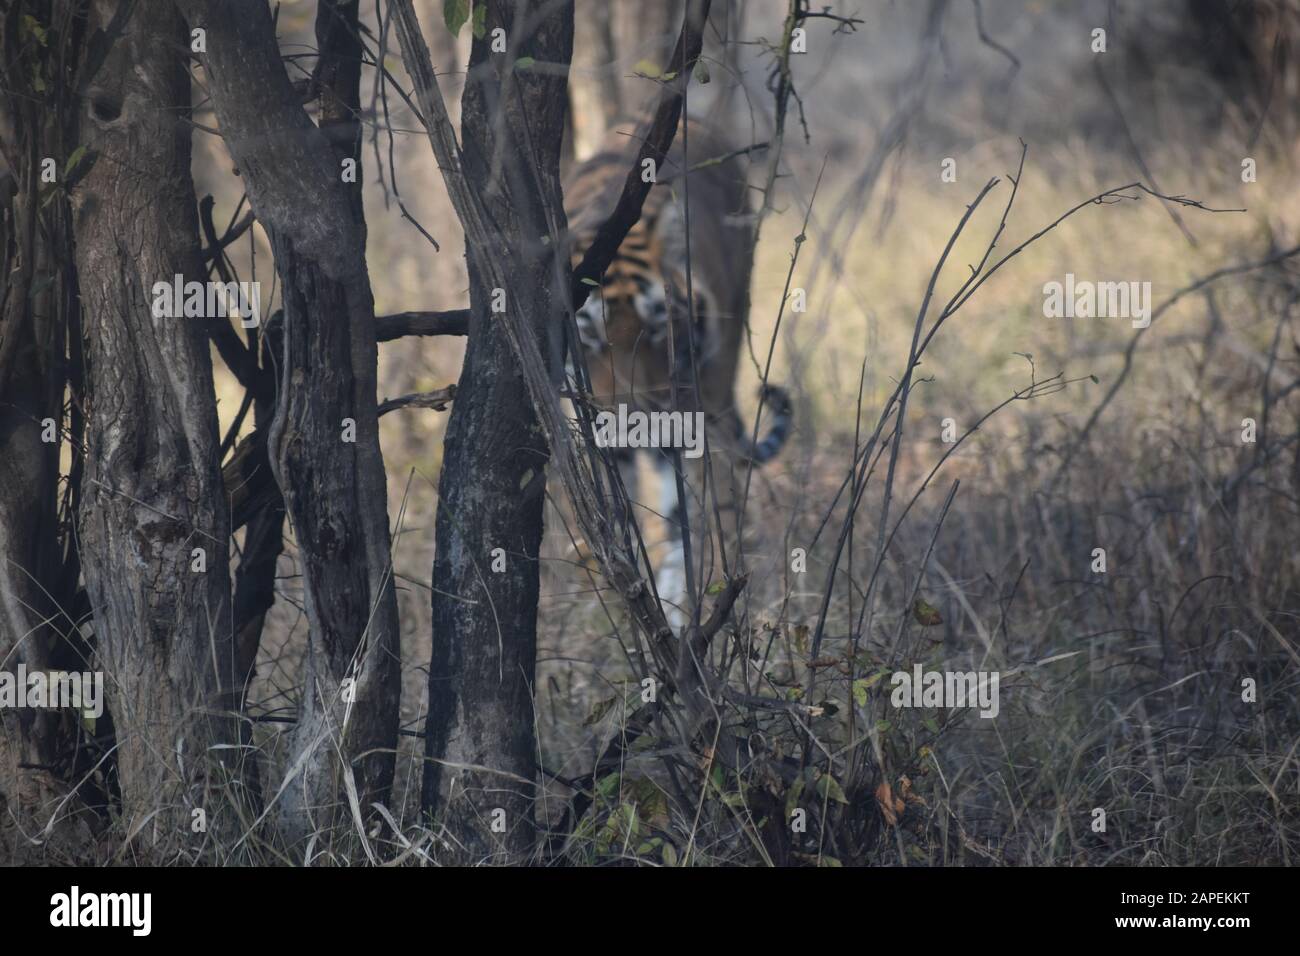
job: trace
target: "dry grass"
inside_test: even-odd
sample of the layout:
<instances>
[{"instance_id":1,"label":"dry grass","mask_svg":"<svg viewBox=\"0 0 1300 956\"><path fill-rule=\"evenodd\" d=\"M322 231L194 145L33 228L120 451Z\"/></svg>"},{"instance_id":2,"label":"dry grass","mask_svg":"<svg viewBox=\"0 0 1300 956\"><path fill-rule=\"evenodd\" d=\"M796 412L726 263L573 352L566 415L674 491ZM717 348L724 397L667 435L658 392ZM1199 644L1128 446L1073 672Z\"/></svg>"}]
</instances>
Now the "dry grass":
<instances>
[{"instance_id":1,"label":"dry grass","mask_svg":"<svg viewBox=\"0 0 1300 956\"><path fill-rule=\"evenodd\" d=\"M1197 241L1190 244L1157 199L1087 208L1011 262L942 332L920 367L900 454L892 522L944 453L943 419L961 432L1031 379L1062 374L1071 386L1005 407L949 457L891 541L865 622L861 617L878 535L883 468L872 476L838 572L817 661L809 648L844 502L833 503L853 457L904 369L917 307L943 243L983 182L1015 169L1025 127L1038 131L1000 251L1010 249L1082 199L1138 177L1119 138L1085 133L1096 103L1057 118L1027 61L1010 119L989 120L982 87L934 103L925 126L889 165L863 220L828 235L834 211L851 201L856 159L835 138L871 143L866 114L844 121L844 92L808 106L812 129L836 129L831 147L789 141L779 214L765 224L754 288L753 341L739 398L747 409L773 328L794 235L826 149L836 149L793 283L808 288L809 311L784 316L773 377L798 393L798 427L783 457L757 477L751 495L750 581L732 637L736 685L823 711L812 722L795 708L746 714L754 745L778 768L803 757L809 726L845 772L832 784L809 777L733 781L674 741L654 741L599 781L597 801L566 850L569 863L752 864L773 861L761 804L808 811L810 825L785 846L789 862L990 865L1292 865L1300 848L1300 556L1300 393L1300 260L1225 278L1169 308L1145 335L1125 384L1085 438L1080 429L1119 373L1133 329L1125 319L1044 319L1042 284L1065 277L1152 282L1152 307L1215 268L1262 259L1300 235L1295 153L1285 142L1259 144L1260 182L1241 184L1238 127L1170 129L1144 158L1167 190L1248 213L1179 212ZM561 530L548 528L535 708L541 764L563 779L587 774L605 742L625 728L639 689L621 637L627 621L607 615ZM438 412L390 414L383 423L403 636L403 727L421 730L429 649L429 584L442 426ZM292 546L282 560L281 599L269 619L253 696L266 716L291 713L303 639ZM997 671L1002 675L1000 715L892 708L888 674L921 663L928 669ZM457 305L455 292L420 270L421 255L376 225L378 204L368 195L378 310ZM370 840L405 862L460 862L453 843L417 818L421 740L404 736L391 812L400 830ZM381 379L388 395L443 386L456 375L460 345L428 342L386 347ZM942 302L965 280L996 227L1003 196L995 194L971 222L937 288ZM318 862L364 861L356 829L318 835ZM570 790L553 780L546 783L538 817L557 820ZM261 723L257 742L269 767L278 764L280 724ZM1263 421L1266 395L1271 409L1255 444L1240 441L1243 418ZM943 622L922 627L910 609L919 593ZM940 183L939 161L957 159L958 182ZM807 573L790 572L791 548L808 550ZM670 785L666 759L695 772ZM252 844L255 859L280 861L276 848ZM1106 549L1106 573L1092 571L1094 548ZM1105 809L1106 832L1093 831L1094 809ZM811 669L818 671L813 699L802 699ZM1243 702L1244 678L1255 684L1258 699Z\"/></svg>"},{"instance_id":2,"label":"dry grass","mask_svg":"<svg viewBox=\"0 0 1300 956\"><path fill-rule=\"evenodd\" d=\"M1220 207L1249 205L1249 214L1183 213L1200 242L1190 247L1156 200L1087 209L1016 259L942 333L921 369L900 461L899 489L915 489L948 446L939 439L943 418L954 418L959 432L1029 379L1029 353L1039 376L1098 377L1002 410L949 459L896 537L882 572L870 627L857 633L858 678L896 669L997 670L1003 674L1001 715L894 710L885 677L855 706L849 677L823 665L813 704L834 712L815 724L826 746L867 754L842 806L822 793L809 808L828 836L793 841L794 861L948 864L1291 864L1300 845L1300 716L1297 712L1297 491L1294 395L1273 405L1269 432L1256 447L1240 442L1241 418L1260 416L1264 375L1275 395L1297 379L1296 265L1226 279L1166 311L1143 341L1131 376L1054 486L1062 455L1117 373L1133 328L1124 320L1042 318L1042 283L1065 276L1152 281L1154 305L1214 268L1266 256L1268 235L1293 236L1299 211L1282 175L1248 188L1210 172L1181 179L1176 189ZM786 317L773 378L799 390L799 427L784 457L755 481L751 507L760 527L740 632L759 651L769 693L788 693L803 686L832 535L815 536L851 460L859 373L867 360L862 416L867 429L904 366L911 323L935 256L977 183L1010 169L1019 147L1008 137L959 156L960 182L938 187L935 166L916 156L893 182L889 223L863 222L833 273L816 209L799 281L809 283L809 312ZM617 613L612 627L560 529L551 528L544 580L536 716L542 764L563 778L583 775L636 703ZM568 848L570 862L762 863L769 859L742 793L701 771L694 804L670 798L655 748L604 780L596 806ZM391 508L407 503L394 558L402 586L405 727L420 730L428 649L428 586L440 427L433 412L385 424ZM1061 148L1031 154L1016 213L999 248L1010 248L1080 199L1133 178L1116 157ZM771 221L759 252L753 330L759 358L770 335L798 206ZM457 860L456 852L416 822L420 740L405 738L394 810L415 847L405 859ZM821 659L849 660L862 598L841 579L827 622ZM267 687L292 693L296 614L284 602L262 667ZM992 205L975 218L938 290L955 291L997 222ZM868 491L853 535L852 575L861 585L874 554L878 497ZM803 731L786 714L756 721L769 753L799 754ZM905 777L913 794L896 826L887 823L874 795L883 781L897 794ZM918 627L908 611L919 574L919 593L941 613L942 626ZM337 834L323 859L358 859L355 834ZM550 782L539 816L556 820L569 790ZM786 557L795 546L810 549L807 574L791 575ZM956 478L961 485L936 535L942 500ZM1091 573L1093 548L1107 549L1107 573ZM1196 170L1173 150L1160 169ZM1244 677L1256 681L1258 701L1242 702ZM1106 810L1107 832L1092 831L1096 807Z\"/></svg>"}]
</instances>

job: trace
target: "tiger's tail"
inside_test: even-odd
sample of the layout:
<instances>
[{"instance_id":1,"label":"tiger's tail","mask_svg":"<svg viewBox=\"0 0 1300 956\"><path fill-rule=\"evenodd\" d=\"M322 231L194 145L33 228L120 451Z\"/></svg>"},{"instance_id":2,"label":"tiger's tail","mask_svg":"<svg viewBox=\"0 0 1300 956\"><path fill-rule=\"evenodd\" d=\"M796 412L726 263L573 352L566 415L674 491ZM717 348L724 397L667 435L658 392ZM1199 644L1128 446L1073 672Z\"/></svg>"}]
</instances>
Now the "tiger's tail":
<instances>
[{"instance_id":1,"label":"tiger's tail","mask_svg":"<svg viewBox=\"0 0 1300 956\"><path fill-rule=\"evenodd\" d=\"M793 405L787 392L778 386L764 385L760 391L761 406L769 413L769 426L766 434L755 442L746 435L740 436L745 450L744 456L753 466L760 466L770 461L778 455L789 436L793 422Z\"/></svg>"}]
</instances>

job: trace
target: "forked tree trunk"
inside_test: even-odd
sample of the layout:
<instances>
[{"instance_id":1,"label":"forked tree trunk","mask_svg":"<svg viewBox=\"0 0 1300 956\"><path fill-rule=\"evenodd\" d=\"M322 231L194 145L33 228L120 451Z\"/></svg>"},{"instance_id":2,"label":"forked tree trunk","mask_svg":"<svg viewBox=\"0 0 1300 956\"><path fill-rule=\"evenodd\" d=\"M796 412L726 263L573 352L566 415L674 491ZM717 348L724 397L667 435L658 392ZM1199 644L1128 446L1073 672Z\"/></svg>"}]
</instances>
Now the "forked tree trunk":
<instances>
[{"instance_id":1,"label":"forked tree trunk","mask_svg":"<svg viewBox=\"0 0 1300 956\"><path fill-rule=\"evenodd\" d=\"M357 139L334 122L355 103L358 60L345 35L356 18L356 3L321 1L322 15L338 28L318 77L330 96L322 110L324 132L313 124L300 105L280 56L269 8L263 0L179 0L193 27L206 29L206 53L201 56L222 135L245 180L252 206L270 238L283 291L283 350L276 415L269 437L270 459L300 551L309 639L298 718L286 759L290 776L278 801L280 833L295 847L348 815L351 775L360 812L369 816L372 802L386 802L392 781L400 694L399 636L391 571L385 476L378 442L373 298L365 262L365 228L358 191L343 160L361 158Z\"/></svg>"},{"instance_id":2,"label":"forked tree trunk","mask_svg":"<svg viewBox=\"0 0 1300 956\"><path fill-rule=\"evenodd\" d=\"M195 199L190 170L188 39L183 21L169 0L146 0L133 4L99 0L91 5L91 23L112 46L82 96L81 139L92 167L71 192L87 361L88 426L79 537L98 647L117 736L117 766L128 829L153 814L144 835L163 843L190 843L195 810L203 810L210 832L236 823L223 801L242 751L213 748L239 739L228 711L231 671L229 529L219 464L217 424L205 325L197 318L154 316L152 286L178 276L202 282Z\"/></svg>"}]
</instances>

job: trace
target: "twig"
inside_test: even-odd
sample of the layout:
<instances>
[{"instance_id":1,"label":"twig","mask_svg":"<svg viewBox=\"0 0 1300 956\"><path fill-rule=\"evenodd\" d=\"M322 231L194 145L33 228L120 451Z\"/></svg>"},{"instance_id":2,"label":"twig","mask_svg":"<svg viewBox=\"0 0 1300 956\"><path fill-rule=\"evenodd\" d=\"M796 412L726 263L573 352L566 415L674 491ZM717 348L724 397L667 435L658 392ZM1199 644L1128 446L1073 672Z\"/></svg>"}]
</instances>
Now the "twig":
<instances>
[{"instance_id":1,"label":"twig","mask_svg":"<svg viewBox=\"0 0 1300 956\"><path fill-rule=\"evenodd\" d=\"M415 393L410 394L382 402L378 407L378 415L381 416L399 408L410 407L430 408L439 411L445 410L448 404L455 399L456 387L454 383L432 392Z\"/></svg>"},{"instance_id":2,"label":"twig","mask_svg":"<svg viewBox=\"0 0 1300 956\"><path fill-rule=\"evenodd\" d=\"M1300 254L1300 244L1262 260L1235 266L1225 267L1210 273L1174 293L1152 312L1149 323L1133 335L1125 352L1123 366L1103 398L1093 410L1078 436L1067 449L1056 472L1048 485L1049 490L1054 489L1069 466L1078 450L1087 439L1100 417L1119 391L1132 369L1134 355L1143 336L1166 311L1184 297L1222 278L1266 267Z\"/></svg>"}]
</instances>

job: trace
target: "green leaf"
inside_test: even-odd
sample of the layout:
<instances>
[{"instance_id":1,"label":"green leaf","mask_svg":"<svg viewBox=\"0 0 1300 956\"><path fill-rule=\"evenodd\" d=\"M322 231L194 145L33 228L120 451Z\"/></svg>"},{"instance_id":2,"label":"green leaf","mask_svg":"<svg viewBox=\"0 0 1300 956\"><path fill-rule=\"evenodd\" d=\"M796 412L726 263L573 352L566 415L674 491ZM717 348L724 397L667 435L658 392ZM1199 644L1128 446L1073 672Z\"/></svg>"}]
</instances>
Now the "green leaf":
<instances>
[{"instance_id":1,"label":"green leaf","mask_svg":"<svg viewBox=\"0 0 1300 956\"><path fill-rule=\"evenodd\" d=\"M696 62L693 73L697 83L704 85L709 83L711 78L706 65L702 59Z\"/></svg>"},{"instance_id":2,"label":"green leaf","mask_svg":"<svg viewBox=\"0 0 1300 956\"><path fill-rule=\"evenodd\" d=\"M625 831L629 839L633 840L637 839L640 829L638 815L635 805L624 803L621 808L622 814L625 820Z\"/></svg>"},{"instance_id":3,"label":"green leaf","mask_svg":"<svg viewBox=\"0 0 1300 956\"><path fill-rule=\"evenodd\" d=\"M678 857L675 847L670 843L664 842L661 853L665 866L674 867L678 865Z\"/></svg>"},{"instance_id":4,"label":"green leaf","mask_svg":"<svg viewBox=\"0 0 1300 956\"><path fill-rule=\"evenodd\" d=\"M885 733L890 729L892 725L890 721L882 719L876 722L876 729L878 733Z\"/></svg>"},{"instance_id":5,"label":"green leaf","mask_svg":"<svg viewBox=\"0 0 1300 956\"><path fill-rule=\"evenodd\" d=\"M23 31L36 37L41 46L47 46L47 31L32 15L24 15L21 19L21 24Z\"/></svg>"},{"instance_id":6,"label":"green leaf","mask_svg":"<svg viewBox=\"0 0 1300 956\"><path fill-rule=\"evenodd\" d=\"M868 692L865 680L859 679L853 682L852 689L852 694L855 704L859 707L866 707L868 700Z\"/></svg>"},{"instance_id":7,"label":"green leaf","mask_svg":"<svg viewBox=\"0 0 1300 956\"><path fill-rule=\"evenodd\" d=\"M817 791L819 796L830 799L843 804L849 804L848 799L839 783L829 774L824 774L817 780Z\"/></svg>"},{"instance_id":8,"label":"green leaf","mask_svg":"<svg viewBox=\"0 0 1300 956\"><path fill-rule=\"evenodd\" d=\"M603 798L608 799L612 797L618 790L621 775L618 771L609 774L597 782L596 789L597 793Z\"/></svg>"},{"instance_id":9,"label":"green leaf","mask_svg":"<svg viewBox=\"0 0 1300 956\"><path fill-rule=\"evenodd\" d=\"M599 722L609 711L614 706L618 699L616 696L600 701L595 704L584 721L583 726L591 726Z\"/></svg>"},{"instance_id":10,"label":"green leaf","mask_svg":"<svg viewBox=\"0 0 1300 956\"><path fill-rule=\"evenodd\" d=\"M530 56L525 56L517 59L514 65L515 69L522 70L530 68L536 63L535 59Z\"/></svg>"},{"instance_id":11,"label":"green leaf","mask_svg":"<svg viewBox=\"0 0 1300 956\"><path fill-rule=\"evenodd\" d=\"M579 281L583 284L594 287L598 287L599 283L595 280L587 277L584 277Z\"/></svg>"},{"instance_id":12,"label":"green leaf","mask_svg":"<svg viewBox=\"0 0 1300 956\"><path fill-rule=\"evenodd\" d=\"M651 825L663 829L667 828L670 822L668 801L665 793L649 778L640 777L624 781L623 785L625 800L635 806L640 819L644 820Z\"/></svg>"},{"instance_id":13,"label":"green leaf","mask_svg":"<svg viewBox=\"0 0 1300 956\"><path fill-rule=\"evenodd\" d=\"M1095 374L1091 374L1087 377L1095 384L1099 384L1099 379Z\"/></svg>"},{"instance_id":14,"label":"green leaf","mask_svg":"<svg viewBox=\"0 0 1300 956\"><path fill-rule=\"evenodd\" d=\"M795 646L800 654L806 654L809 649L809 638L810 630L807 624L796 624L793 629Z\"/></svg>"},{"instance_id":15,"label":"green leaf","mask_svg":"<svg viewBox=\"0 0 1300 956\"><path fill-rule=\"evenodd\" d=\"M633 68L633 73L643 75L649 78L658 78L661 74L661 70L659 66L652 61L645 59L641 59Z\"/></svg>"},{"instance_id":16,"label":"green leaf","mask_svg":"<svg viewBox=\"0 0 1300 956\"><path fill-rule=\"evenodd\" d=\"M866 706L869 689L879 682L887 672L881 670L867 677L858 679L853 682L852 691L854 700L861 708Z\"/></svg>"},{"instance_id":17,"label":"green leaf","mask_svg":"<svg viewBox=\"0 0 1300 956\"><path fill-rule=\"evenodd\" d=\"M715 596L722 593L726 586L724 581L719 581L711 584L705 590L706 595Z\"/></svg>"},{"instance_id":18,"label":"green leaf","mask_svg":"<svg viewBox=\"0 0 1300 956\"><path fill-rule=\"evenodd\" d=\"M485 24L486 18L487 8L485 3L479 3L474 7L472 17L472 33L475 39L483 39L486 33L486 28Z\"/></svg>"},{"instance_id":19,"label":"green leaf","mask_svg":"<svg viewBox=\"0 0 1300 956\"><path fill-rule=\"evenodd\" d=\"M64 173L64 178L67 179L86 153L86 146L82 145L76 148L69 156L65 164Z\"/></svg>"},{"instance_id":20,"label":"green leaf","mask_svg":"<svg viewBox=\"0 0 1300 956\"><path fill-rule=\"evenodd\" d=\"M918 595L914 602L912 611L914 619L923 626L936 626L943 623L943 619L938 609L928 603Z\"/></svg>"},{"instance_id":21,"label":"green leaf","mask_svg":"<svg viewBox=\"0 0 1300 956\"><path fill-rule=\"evenodd\" d=\"M922 722L924 727L931 733L936 735L941 731L938 722L932 717L927 717Z\"/></svg>"},{"instance_id":22,"label":"green leaf","mask_svg":"<svg viewBox=\"0 0 1300 956\"><path fill-rule=\"evenodd\" d=\"M443 0L443 16L445 25L452 35L456 36L470 17L470 0Z\"/></svg>"}]
</instances>

